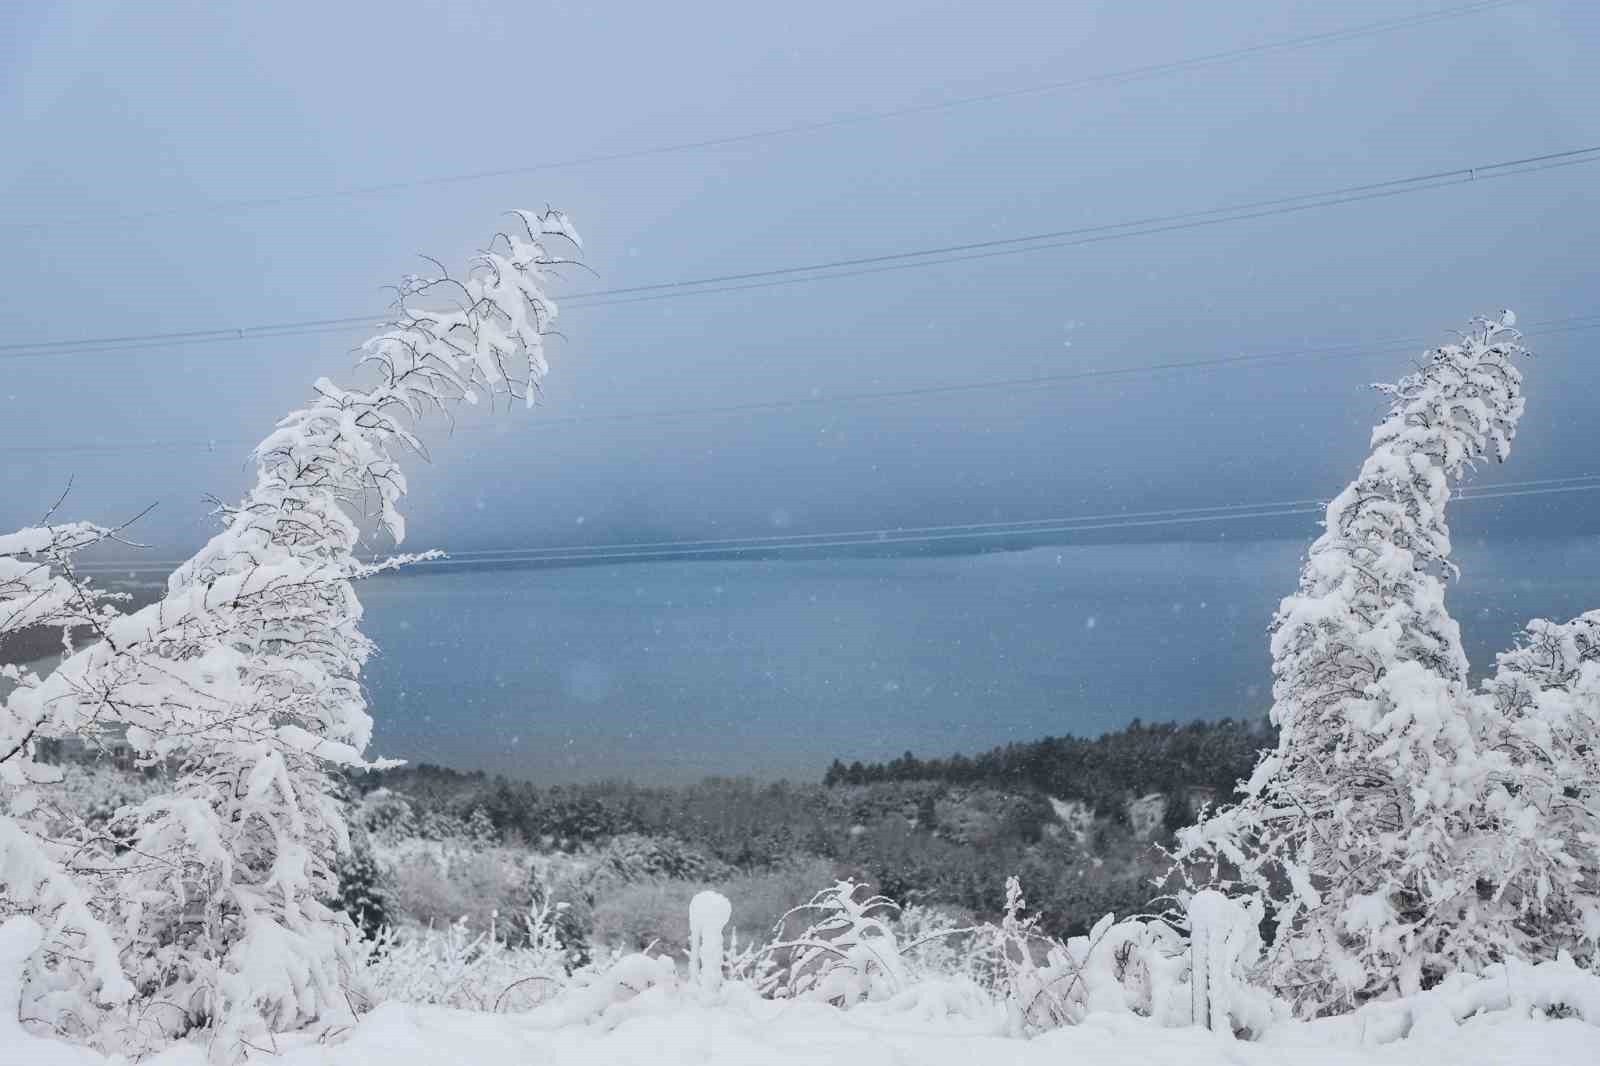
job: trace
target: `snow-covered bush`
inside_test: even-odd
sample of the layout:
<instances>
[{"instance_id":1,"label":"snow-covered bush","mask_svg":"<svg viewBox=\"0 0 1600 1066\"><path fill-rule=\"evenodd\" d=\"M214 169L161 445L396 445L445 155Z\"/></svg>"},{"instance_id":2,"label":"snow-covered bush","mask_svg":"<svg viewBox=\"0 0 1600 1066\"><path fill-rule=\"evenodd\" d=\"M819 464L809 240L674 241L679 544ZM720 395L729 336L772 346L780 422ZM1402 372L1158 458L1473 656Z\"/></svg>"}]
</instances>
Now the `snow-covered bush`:
<instances>
[{"instance_id":1,"label":"snow-covered bush","mask_svg":"<svg viewBox=\"0 0 1600 1066\"><path fill-rule=\"evenodd\" d=\"M1402 999L1376 1002L1360 1008L1351 1018L1364 1044L1387 1044L1404 1037L1440 1036L1475 1016L1503 1012L1524 1018L1536 1016L1577 1017L1591 1025L1600 1026L1600 975L1576 965L1568 955L1534 964L1512 959L1486 967L1481 974L1452 973L1433 989Z\"/></svg>"},{"instance_id":2,"label":"snow-covered bush","mask_svg":"<svg viewBox=\"0 0 1600 1066\"><path fill-rule=\"evenodd\" d=\"M766 994L781 998L807 998L846 1007L865 1001L886 999L903 989L909 976L891 922L899 906L882 896L871 895L867 886L847 879L816 893L810 901L784 915L775 929L773 942L764 949L765 966L757 985Z\"/></svg>"},{"instance_id":3,"label":"snow-covered bush","mask_svg":"<svg viewBox=\"0 0 1600 1066\"><path fill-rule=\"evenodd\" d=\"M582 1024L611 1028L632 1017L662 1011L677 1006L682 985L672 958L636 953L623 956L608 966L575 975L569 988L555 999L529 1015L527 1020L535 1026L553 1028Z\"/></svg>"},{"instance_id":4,"label":"snow-covered bush","mask_svg":"<svg viewBox=\"0 0 1600 1066\"><path fill-rule=\"evenodd\" d=\"M1061 941L1039 933L1037 916L1023 917L1026 905L1018 878L1009 878L1002 922L978 928L972 949L993 968L992 990L1006 1002L1009 1032L1022 1035L1078 1024L1091 1012L1138 1013L1168 1025L1187 1024L1187 987L1179 988L1185 976L1185 944L1181 935L1166 920L1137 918L1118 922L1113 914L1104 915L1087 934Z\"/></svg>"},{"instance_id":5,"label":"snow-covered bush","mask_svg":"<svg viewBox=\"0 0 1600 1066\"><path fill-rule=\"evenodd\" d=\"M1456 625L1444 608L1444 581L1454 573L1444 515L1454 485L1482 458L1504 459L1523 409L1520 374L1511 362L1525 353L1508 311L1500 320L1477 319L1459 341L1432 350L1419 370L1383 390L1392 403L1357 479L1327 506L1325 531L1309 550L1297 593L1284 600L1273 623L1274 708L1280 743L1254 771L1241 802L1181 835L1180 858L1209 861L1212 881L1258 893L1268 901L1277 930L1266 961L1268 980L1307 1012L1340 1010L1385 993L1412 993L1456 969L1474 970L1523 947L1516 926L1519 904L1498 894L1503 873L1493 843L1505 826L1487 779L1504 768L1504 757L1492 751L1497 730L1467 689L1467 664Z\"/></svg>"},{"instance_id":6,"label":"snow-covered bush","mask_svg":"<svg viewBox=\"0 0 1600 1066\"><path fill-rule=\"evenodd\" d=\"M569 981L570 955L556 931L561 904L545 904L511 922L500 922L498 914L487 930L475 931L464 918L442 928L384 928L368 946L367 975L368 992L374 1003L389 1001L440 1005L479 1011L522 1011L551 1000Z\"/></svg>"},{"instance_id":7,"label":"snow-covered bush","mask_svg":"<svg viewBox=\"0 0 1600 1066\"><path fill-rule=\"evenodd\" d=\"M1017 1036L1079 1024L1091 1013L1135 1013L1168 1025L1188 1025L1191 1019L1190 945L1178 923L1160 918L1138 917L1120 921L1108 913L1085 935L1061 941L1039 932L1037 916L1025 916L1026 904L1018 878L1010 877L1003 916L998 923L963 924L946 914L916 905L902 909L851 881L841 881L784 917L769 944L735 964L733 972L770 998L810 998L846 1008L866 1003L887 1004L925 1015L1004 1018L1004 1027ZM1243 972L1255 948L1233 925L1220 929L1215 919L1201 935L1219 948L1209 968L1229 1031L1260 1031L1274 1015L1268 995L1243 986ZM1220 908L1201 906L1199 913L1219 917L1240 909L1223 899Z\"/></svg>"},{"instance_id":8,"label":"snow-covered bush","mask_svg":"<svg viewBox=\"0 0 1600 1066\"><path fill-rule=\"evenodd\" d=\"M387 889L394 923L445 924L465 915L474 929L486 929L492 912L517 913L530 903L529 881L539 878L534 855L519 849L475 846L462 838L397 840L392 838L373 841L373 855Z\"/></svg>"},{"instance_id":9,"label":"snow-covered bush","mask_svg":"<svg viewBox=\"0 0 1600 1066\"><path fill-rule=\"evenodd\" d=\"M968 978L988 988L994 985L999 967L998 954L988 949L991 941L977 937L981 927L937 906L922 904L907 904L901 908L894 921L894 930L904 959L914 978L932 976Z\"/></svg>"}]
</instances>

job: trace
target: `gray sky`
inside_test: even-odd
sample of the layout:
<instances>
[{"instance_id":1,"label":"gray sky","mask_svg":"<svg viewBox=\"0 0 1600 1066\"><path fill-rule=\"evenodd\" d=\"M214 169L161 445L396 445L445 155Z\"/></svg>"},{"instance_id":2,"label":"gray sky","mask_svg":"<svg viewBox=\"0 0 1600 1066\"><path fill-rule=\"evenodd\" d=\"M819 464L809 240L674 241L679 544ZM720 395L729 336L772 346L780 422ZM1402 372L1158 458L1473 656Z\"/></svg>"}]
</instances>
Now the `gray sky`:
<instances>
[{"instance_id":1,"label":"gray sky","mask_svg":"<svg viewBox=\"0 0 1600 1066\"><path fill-rule=\"evenodd\" d=\"M900 2L771 5L302 3L0 4L0 228L8 265L0 343L244 326L365 313L422 251L458 265L510 207L561 206L583 231L596 280L574 275L572 288L625 286L1107 223L1600 145L1600 9L1582 0L1531 0L1425 25L1174 73L741 143L370 195L232 208L223 205L616 153L1114 72L1450 6L1442 2ZM1405 353L777 412L540 426L540 418L798 398L1425 336L1442 338L1472 313L1513 306L1528 324L1599 312L1597 163L1308 212L1093 245L807 284L567 311L542 414L506 413L491 430L461 434L413 477L412 544L460 548L975 521L1332 495L1353 474L1379 405L1360 385L1404 373ZM72 515L110 521L158 501L138 533L161 550L194 546L205 532L203 494L236 497L246 486L245 447L19 453L99 442L257 438L323 374L343 373L358 332L0 361L0 525L30 522L73 476ZM1595 472L1593 329L1532 336L1528 413L1512 464L1484 482ZM1595 493L1463 508L1456 526L1484 534L1600 532ZM1284 535L1266 523L1239 523L1227 536Z\"/></svg>"}]
</instances>

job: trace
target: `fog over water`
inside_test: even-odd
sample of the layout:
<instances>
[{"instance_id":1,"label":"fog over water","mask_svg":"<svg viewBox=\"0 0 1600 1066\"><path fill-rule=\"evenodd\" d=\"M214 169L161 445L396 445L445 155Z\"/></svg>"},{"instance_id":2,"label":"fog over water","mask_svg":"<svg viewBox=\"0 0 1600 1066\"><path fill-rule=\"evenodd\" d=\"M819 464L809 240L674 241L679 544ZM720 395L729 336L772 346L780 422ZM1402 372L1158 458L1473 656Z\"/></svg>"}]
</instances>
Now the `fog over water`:
<instances>
[{"instance_id":1,"label":"fog over water","mask_svg":"<svg viewBox=\"0 0 1600 1066\"><path fill-rule=\"evenodd\" d=\"M377 723L374 752L556 783L616 776L651 782L682 782L713 774L816 779L831 759L945 754L1062 733L1097 734L1133 719L1175 720L1263 714L1271 702L1266 628L1275 604L1294 587L1304 541L1045 547L1018 552L944 557L671 562L558 569L444 570L366 583L367 629L382 649L366 675ZM1464 575L1449 594L1476 672L1484 670L1530 615L1570 616L1600 601L1600 539L1486 542L1457 548Z\"/></svg>"}]
</instances>

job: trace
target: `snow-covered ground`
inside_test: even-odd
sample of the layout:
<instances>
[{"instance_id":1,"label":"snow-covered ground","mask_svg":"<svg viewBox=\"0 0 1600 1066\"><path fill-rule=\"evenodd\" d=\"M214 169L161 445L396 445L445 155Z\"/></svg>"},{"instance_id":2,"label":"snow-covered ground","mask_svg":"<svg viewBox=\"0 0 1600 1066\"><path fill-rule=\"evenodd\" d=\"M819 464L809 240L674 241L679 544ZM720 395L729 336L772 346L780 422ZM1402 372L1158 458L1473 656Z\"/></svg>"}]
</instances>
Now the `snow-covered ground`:
<instances>
[{"instance_id":1,"label":"snow-covered ground","mask_svg":"<svg viewBox=\"0 0 1600 1066\"><path fill-rule=\"evenodd\" d=\"M528 1010L510 1014L385 1002L354 1025L334 1023L246 1043L245 1056L304 1066L500 1066L519 1062L555 1066L669 1066L680 1063L707 1066L870 1066L1057 1066L1063 1062L1101 1066L1374 1066L1425 1063L1447 1066L1536 1066L1600 1062L1600 979L1566 960L1532 966L1514 963L1477 978L1457 975L1437 988L1406 999L1373 1003L1352 1014L1315 1022L1278 1021L1250 1040L1192 1025L1164 1025L1090 989L1090 1002L1102 1004L1073 1023L1022 1037L1015 1009L959 980L933 977L845 1010L814 998L765 999L746 981L724 981L716 963L728 900L706 892L695 901L694 919L703 967L686 975L670 957L628 956ZM8 1012L0 1009L0 1062L8 1066L112 1066L126 1061L27 1032ZM19 990L15 964L37 945L41 931L26 918L0 924L0 1002L13 1002ZM143 1060L153 1066L204 1066L211 1048L191 1038Z\"/></svg>"},{"instance_id":2,"label":"snow-covered ground","mask_svg":"<svg viewBox=\"0 0 1600 1066\"><path fill-rule=\"evenodd\" d=\"M1360 1028L1344 1022L1279 1026L1258 1042L1244 1042L1195 1028L1171 1029L1132 1015L1093 1015L1082 1024L1024 1040L975 1031L970 1023L947 1024L876 1009L841 1010L807 1001L775 1002L733 997L719 1004L677 1003L606 1027L579 1023L549 1029L537 1015L507 1016L391 1004L379 1008L352 1030L319 1040L308 1036L280 1040L275 1061L288 1066L491 1066L532 1062L545 1066L667 1066L692 1063L704 1066L974 1066L1123 1066L1378 1066L1384 1064L1463 1066L1578 1064L1600 1061L1596 1027L1574 1019L1548 1020L1493 1014L1376 1047L1363 1046ZM109 1061L85 1049L11 1034L0 1048L0 1060L20 1066L101 1066ZM152 1066L202 1066L205 1049L186 1043L146 1060Z\"/></svg>"}]
</instances>

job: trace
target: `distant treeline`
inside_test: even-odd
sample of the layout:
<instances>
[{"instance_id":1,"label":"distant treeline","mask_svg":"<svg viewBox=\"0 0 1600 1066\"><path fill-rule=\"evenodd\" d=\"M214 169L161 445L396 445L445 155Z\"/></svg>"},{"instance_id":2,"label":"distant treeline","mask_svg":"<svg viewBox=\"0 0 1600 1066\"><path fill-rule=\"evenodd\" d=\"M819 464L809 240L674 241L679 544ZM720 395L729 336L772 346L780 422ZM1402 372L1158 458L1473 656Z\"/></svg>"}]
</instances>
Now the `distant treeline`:
<instances>
[{"instance_id":1,"label":"distant treeline","mask_svg":"<svg viewBox=\"0 0 1600 1066\"><path fill-rule=\"evenodd\" d=\"M1262 749L1276 744L1274 732L1264 719L1254 722L1225 719L1184 724L1162 723L1146 724L1136 718L1127 728L1092 739L1062 736L1006 745L975 756L956 754L945 758L919 759L909 751L892 761L871 763L834 761L823 776L826 787L894 782L925 781L1013 790L1027 787L1059 798L1085 801L1102 813L1120 805L1129 794L1162 793L1179 797L1197 789L1209 789L1220 799L1226 799L1240 780L1249 777Z\"/></svg>"},{"instance_id":2,"label":"distant treeline","mask_svg":"<svg viewBox=\"0 0 1600 1066\"><path fill-rule=\"evenodd\" d=\"M898 900L950 905L991 917L1005 896L1005 876L1021 875L1032 910L1056 935L1078 935L1105 912L1130 913L1145 909L1170 861L1151 848L1193 819L1195 807L1206 800L1228 801L1237 782L1251 773L1260 749L1275 741L1266 726L1226 720L1181 726L1136 724L1095 739L1056 737L1002 747L981 755L921 760L909 754L886 763L833 764L823 782L797 783L714 777L686 787L649 787L618 781L553 787L423 764L351 775L349 785L358 794L384 787L404 797L405 803L369 806L369 826L432 839L459 838L565 851L604 846L621 839L651 852L652 869L691 879L697 855L742 870L778 870L810 856L834 863L838 875L863 878ZM1154 792L1167 796L1159 827L1134 827L1129 801ZM1080 800L1095 812L1088 823L1059 821L1047 798Z\"/></svg>"}]
</instances>

